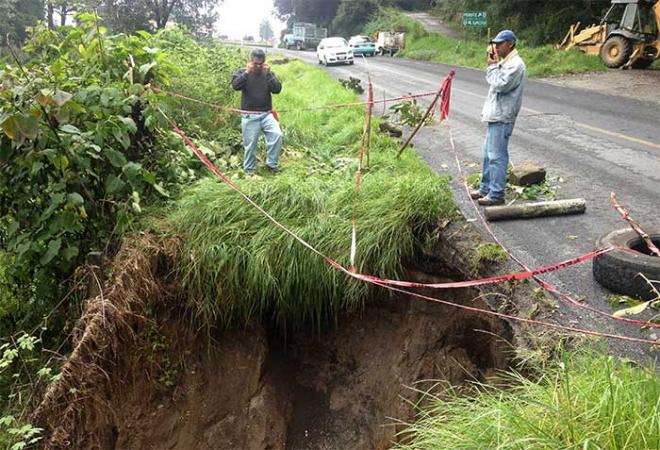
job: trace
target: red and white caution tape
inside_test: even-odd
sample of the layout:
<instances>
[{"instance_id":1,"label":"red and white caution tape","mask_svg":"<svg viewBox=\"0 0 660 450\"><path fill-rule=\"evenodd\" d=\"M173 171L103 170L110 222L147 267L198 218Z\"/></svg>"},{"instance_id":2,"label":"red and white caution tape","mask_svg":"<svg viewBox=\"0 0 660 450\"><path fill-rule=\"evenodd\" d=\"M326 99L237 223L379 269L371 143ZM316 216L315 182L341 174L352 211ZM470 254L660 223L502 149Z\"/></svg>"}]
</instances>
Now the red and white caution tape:
<instances>
[{"instance_id":1,"label":"red and white caution tape","mask_svg":"<svg viewBox=\"0 0 660 450\"><path fill-rule=\"evenodd\" d=\"M467 310L495 316L515 321L543 326L586 335L590 335L652 345L657 345L658 341L630 337L565 326L551 323L533 320L454 303L403 290L387 283L404 283L399 281L389 280L383 280L377 277L353 273L331 258L321 252L278 221L248 196L228 177L224 174L211 162L182 130L163 111L159 110L170 124L175 132L180 135L186 144L200 160L204 164L220 179L243 198L247 202L259 211L273 223L305 247L323 259L332 267L354 278L394 291L410 295L422 299L432 301ZM424 284L414 283L416 287L426 287ZM567 267L566 262L553 266L558 266ZM585 257L579 257L574 260L578 260ZM547 273L547 268L541 273ZM478 283L479 279L472 282ZM554 270L559 270L559 267Z\"/></svg>"},{"instance_id":2,"label":"red and white caution tape","mask_svg":"<svg viewBox=\"0 0 660 450\"><path fill-rule=\"evenodd\" d=\"M591 306L580 302L569 295L561 292L553 285L539 278L534 274L532 277L542 288L558 297L561 300L576 307L588 310L611 319L636 325L646 327L660 328L660 324L646 321L615 316ZM508 256L527 272L533 272L527 265L513 254L501 241L496 235L489 224L485 219L474 201L470 201L473 207L477 216L488 233L497 244L506 252ZM463 172L459 156L454 143L453 135L450 124L445 122L449 135L450 147L454 157L460 177L469 199L470 197L470 190Z\"/></svg>"}]
</instances>

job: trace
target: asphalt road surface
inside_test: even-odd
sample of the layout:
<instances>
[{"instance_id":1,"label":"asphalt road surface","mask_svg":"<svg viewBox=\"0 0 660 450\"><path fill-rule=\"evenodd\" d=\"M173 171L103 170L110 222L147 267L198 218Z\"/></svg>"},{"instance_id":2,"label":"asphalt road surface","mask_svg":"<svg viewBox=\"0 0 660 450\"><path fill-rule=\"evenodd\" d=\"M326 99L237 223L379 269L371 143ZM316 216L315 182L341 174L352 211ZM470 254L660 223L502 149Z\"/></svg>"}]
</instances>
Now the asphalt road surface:
<instances>
[{"instance_id":1,"label":"asphalt road surface","mask_svg":"<svg viewBox=\"0 0 660 450\"><path fill-rule=\"evenodd\" d=\"M527 81L521 113L510 141L510 155L512 164L530 159L537 161L546 167L549 177L561 177L556 198L585 197L588 211L583 215L493 223L493 228L502 242L531 268L561 261L594 250L596 239L607 232L627 227L610 205L609 195L612 190L642 225L660 226L660 109L656 103L556 86L537 81ZM355 65L327 67L327 71L337 78L358 77L366 84L368 70L374 83L376 99L435 90L452 68L456 70L452 92L449 124L464 166L470 174L480 171L485 128L480 121L480 113L487 90L483 71L432 63L385 57L356 60ZM468 221L476 217L459 179L449 144L447 126L424 127L414 141L415 149L437 172L451 174L456 201ZM612 294L594 281L590 262L543 276L563 292L572 294L605 311L611 311L608 299ZM558 302L560 306L552 318L559 323L636 337L653 338L660 334L660 330L640 331L637 327L616 322L585 310L568 307ZM617 353L639 359L649 354L644 345L610 341L611 349ZM285 55L318 64L315 53L287 51ZM383 113L382 107L376 106L376 113Z\"/></svg>"}]
</instances>

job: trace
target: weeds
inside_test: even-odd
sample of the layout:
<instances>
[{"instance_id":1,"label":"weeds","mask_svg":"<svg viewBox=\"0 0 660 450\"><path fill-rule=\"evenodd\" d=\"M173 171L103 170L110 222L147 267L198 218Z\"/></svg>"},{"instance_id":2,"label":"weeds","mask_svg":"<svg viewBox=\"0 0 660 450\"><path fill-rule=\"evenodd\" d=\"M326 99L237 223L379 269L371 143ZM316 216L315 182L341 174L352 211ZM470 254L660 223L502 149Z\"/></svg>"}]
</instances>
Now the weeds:
<instances>
[{"instance_id":1,"label":"weeds","mask_svg":"<svg viewBox=\"0 0 660 450\"><path fill-rule=\"evenodd\" d=\"M419 420L400 434L405 443L398 446L399 450L450 449L517 449L521 448L540 449L625 449L660 448L660 380L653 365L645 368L619 363L603 351L589 350L562 352L557 359L538 368L538 379L528 379L514 371L504 375L510 387L504 388L474 384L474 396L460 396L451 388L441 397L433 397L428 407L420 411Z\"/></svg>"},{"instance_id":2,"label":"weeds","mask_svg":"<svg viewBox=\"0 0 660 450\"><path fill-rule=\"evenodd\" d=\"M336 318L341 311L357 309L373 289L345 277L271 223L223 184L209 178L191 187L176 204L168 218L166 229L183 238L185 258L179 270L188 301L200 325L211 326L245 322L256 317L273 317L280 323L319 323ZM347 266L351 239L351 221L355 196L355 173L364 114L362 107L335 111L287 112L282 119L286 145L283 158L283 174L252 179L236 179L241 189L290 229L323 252ZM454 215L455 208L446 177L436 176L412 151L399 160L395 158L396 145L388 138L374 133L370 167L364 173L357 216L358 224L357 271L391 277L399 277L404 259L411 257L418 242L440 219ZM356 100L354 96L339 86L325 73L297 62L280 67L278 73L287 89L276 99L277 107L288 109L310 105L309 92L315 91L314 103L322 104Z\"/></svg>"},{"instance_id":3,"label":"weeds","mask_svg":"<svg viewBox=\"0 0 660 450\"><path fill-rule=\"evenodd\" d=\"M364 93L364 89L361 84L361 80L357 78L351 77L347 79L339 79L338 81L348 90L355 92L356 94L360 94Z\"/></svg>"},{"instance_id":4,"label":"weeds","mask_svg":"<svg viewBox=\"0 0 660 450\"><path fill-rule=\"evenodd\" d=\"M438 34L426 32L419 23L397 11L387 9L379 14L369 23L365 27L366 31L375 31L389 29L407 32L405 48L398 53L401 57L483 69L485 68L485 55L487 43L485 39L481 42L471 40L467 42L446 37ZM519 51L527 66L528 75L534 77L584 72L607 71L606 67L597 56L587 55L576 49L567 52L557 50L549 45L538 47L528 47L520 45Z\"/></svg>"},{"instance_id":5,"label":"weeds","mask_svg":"<svg viewBox=\"0 0 660 450\"><path fill-rule=\"evenodd\" d=\"M495 243L483 243L478 246L476 251L474 263L475 267L479 267L483 265L483 264L496 262L503 261L508 259L508 255L500 245Z\"/></svg>"}]
</instances>

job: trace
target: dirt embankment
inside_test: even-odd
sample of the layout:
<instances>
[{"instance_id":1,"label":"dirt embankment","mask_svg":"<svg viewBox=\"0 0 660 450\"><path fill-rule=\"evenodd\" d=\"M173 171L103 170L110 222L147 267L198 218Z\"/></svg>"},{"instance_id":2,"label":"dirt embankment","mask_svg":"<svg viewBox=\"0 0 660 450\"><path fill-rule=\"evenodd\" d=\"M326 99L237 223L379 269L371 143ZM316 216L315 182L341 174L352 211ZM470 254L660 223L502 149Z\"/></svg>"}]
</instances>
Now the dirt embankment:
<instances>
[{"instance_id":1,"label":"dirt embankment","mask_svg":"<svg viewBox=\"0 0 660 450\"><path fill-rule=\"evenodd\" d=\"M423 390L443 388L438 379L458 386L471 379L484 380L509 363L513 336L508 324L492 317L435 304L424 303L402 296L373 298L360 314L348 315L320 330L284 331L268 324L254 323L243 329L216 333L209 346L208 336L192 331L190 320L177 307L183 295L167 276L171 271L173 251L158 250L151 240L148 254L124 250L118 257L124 263L111 282L122 286L90 301L74 353L64 368L62 380L52 386L33 419L49 431L46 448L148 449L389 449L405 422L412 420ZM409 276L423 282L454 279L466 269L463 249L443 242L443 255L411 270ZM451 300L487 309L476 290L452 291ZM135 284L125 284L135 276ZM123 326L110 326L115 320Z\"/></svg>"}]
</instances>

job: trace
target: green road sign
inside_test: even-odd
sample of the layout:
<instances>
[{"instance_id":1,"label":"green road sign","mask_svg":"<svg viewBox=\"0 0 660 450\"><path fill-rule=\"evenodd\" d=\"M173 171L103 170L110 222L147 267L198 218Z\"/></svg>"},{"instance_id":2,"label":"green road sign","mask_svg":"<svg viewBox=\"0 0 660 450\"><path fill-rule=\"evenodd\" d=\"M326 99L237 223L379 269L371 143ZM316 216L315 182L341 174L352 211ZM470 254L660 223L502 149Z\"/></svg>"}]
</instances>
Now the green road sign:
<instances>
[{"instance_id":1,"label":"green road sign","mask_svg":"<svg viewBox=\"0 0 660 450\"><path fill-rule=\"evenodd\" d=\"M470 12L464 12L463 17L463 27L471 27L482 28L487 26L487 13L484 11L474 11Z\"/></svg>"}]
</instances>

